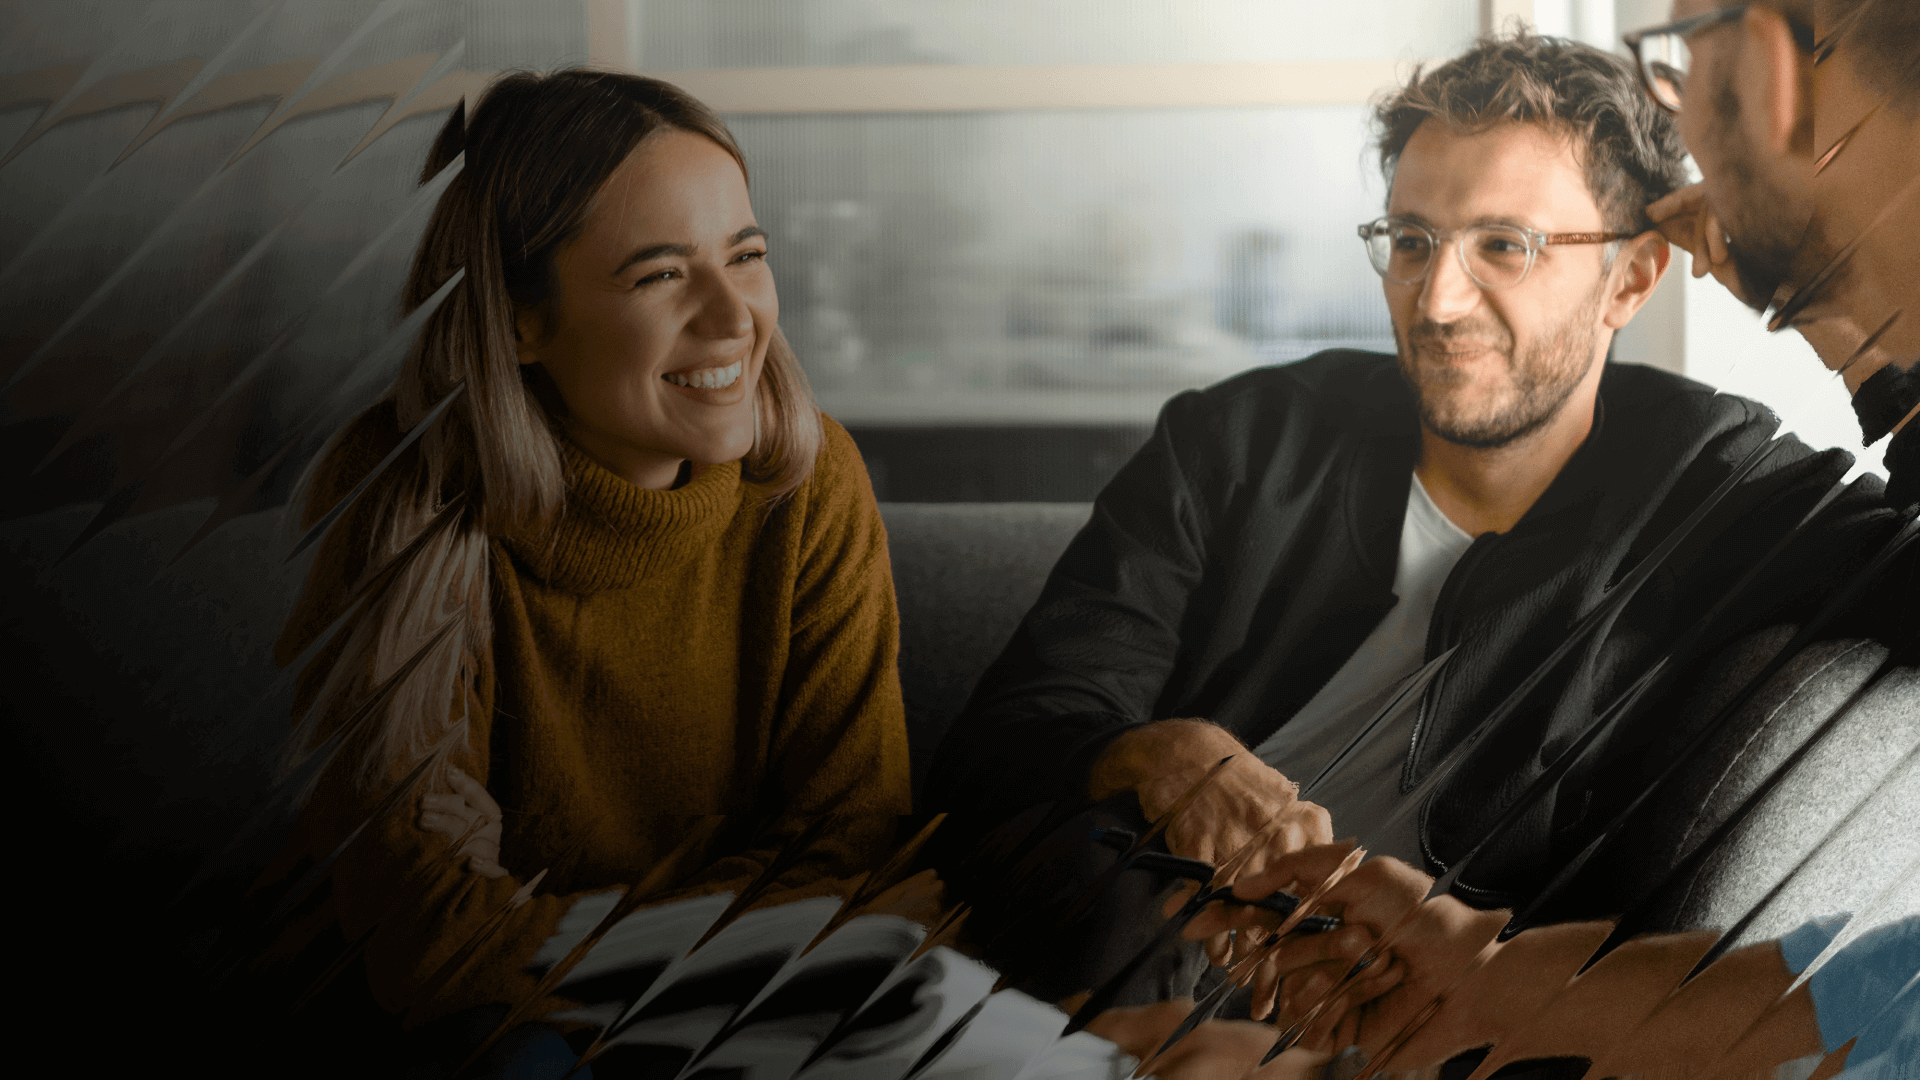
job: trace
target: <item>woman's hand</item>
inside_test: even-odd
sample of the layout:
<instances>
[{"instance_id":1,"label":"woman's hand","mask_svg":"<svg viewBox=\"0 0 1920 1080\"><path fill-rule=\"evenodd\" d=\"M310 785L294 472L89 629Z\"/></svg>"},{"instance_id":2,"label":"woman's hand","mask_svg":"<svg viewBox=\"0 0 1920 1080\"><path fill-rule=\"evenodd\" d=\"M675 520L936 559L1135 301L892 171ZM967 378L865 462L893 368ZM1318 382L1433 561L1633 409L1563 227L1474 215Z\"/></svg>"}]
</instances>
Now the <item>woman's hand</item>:
<instances>
[{"instance_id":1,"label":"woman's hand","mask_svg":"<svg viewBox=\"0 0 1920 1080\"><path fill-rule=\"evenodd\" d=\"M440 833L456 844L465 838L458 852L468 856L467 869L489 878L503 877L508 873L499 863L502 810L484 787L456 767L449 765L449 778L456 794L426 794L421 799L422 812L417 825L430 832Z\"/></svg>"}]
</instances>

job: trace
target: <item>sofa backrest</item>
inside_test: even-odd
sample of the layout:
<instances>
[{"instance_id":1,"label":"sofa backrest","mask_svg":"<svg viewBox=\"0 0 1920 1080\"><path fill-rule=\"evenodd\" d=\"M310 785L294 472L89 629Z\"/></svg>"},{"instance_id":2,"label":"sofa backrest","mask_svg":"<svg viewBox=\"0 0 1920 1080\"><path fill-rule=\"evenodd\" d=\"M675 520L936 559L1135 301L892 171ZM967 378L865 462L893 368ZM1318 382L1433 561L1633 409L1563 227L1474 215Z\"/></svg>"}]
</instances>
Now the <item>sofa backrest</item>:
<instances>
[{"instance_id":1,"label":"sofa backrest","mask_svg":"<svg viewBox=\"0 0 1920 1080\"><path fill-rule=\"evenodd\" d=\"M1752 636L1724 650L1695 682L1674 717L1683 730L1700 731L1703 742L1683 768L1654 794L1628 845L1609 859L1609 870L1630 885L1624 893L1644 897L1634 915L1640 929L1677 931L1709 928L1733 934L1732 948L1778 937L1807 921L1851 912L1871 926L1920 913L1920 707L1920 670L1900 664L1883 644L1869 640L1822 640L1798 649L1708 735L1705 728L1791 639L1794 627L1778 627Z\"/></svg>"},{"instance_id":2,"label":"sofa backrest","mask_svg":"<svg viewBox=\"0 0 1920 1080\"><path fill-rule=\"evenodd\" d=\"M901 622L900 669L916 796L934 751L947 728L964 705L981 673L1001 652L1021 618L1032 605L1060 553L1090 517L1090 503L923 504L883 503L880 507L887 531Z\"/></svg>"}]
</instances>

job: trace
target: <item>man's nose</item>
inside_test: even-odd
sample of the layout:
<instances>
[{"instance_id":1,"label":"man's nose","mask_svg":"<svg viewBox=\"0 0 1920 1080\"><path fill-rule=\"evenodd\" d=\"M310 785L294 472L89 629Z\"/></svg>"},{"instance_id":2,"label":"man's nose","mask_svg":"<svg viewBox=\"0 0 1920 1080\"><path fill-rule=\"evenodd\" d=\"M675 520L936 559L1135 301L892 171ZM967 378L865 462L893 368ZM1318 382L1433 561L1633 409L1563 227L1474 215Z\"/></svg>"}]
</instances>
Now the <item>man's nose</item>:
<instances>
[{"instance_id":1,"label":"man's nose","mask_svg":"<svg viewBox=\"0 0 1920 1080\"><path fill-rule=\"evenodd\" d=\"M1482 300L1481 289L1467 274L1452 244L1443 244L1434 252L1428 272L1422 282L1418 303L1420 313L1428 320L1441 324L1456 322L1479 306Z\"/></svg>"},{"instance_id":2,"label":"man's nose","mask_svg":"<svg viewBox=\"0 0 1920 1080\"><path fill-rule=\"evenodd\" d=\"M724 270L696 275L698 308L690 327L701 336L714 339L729 340L751 336L754 328L753 313L744 296Z\"/></svg>"}]
</instances>

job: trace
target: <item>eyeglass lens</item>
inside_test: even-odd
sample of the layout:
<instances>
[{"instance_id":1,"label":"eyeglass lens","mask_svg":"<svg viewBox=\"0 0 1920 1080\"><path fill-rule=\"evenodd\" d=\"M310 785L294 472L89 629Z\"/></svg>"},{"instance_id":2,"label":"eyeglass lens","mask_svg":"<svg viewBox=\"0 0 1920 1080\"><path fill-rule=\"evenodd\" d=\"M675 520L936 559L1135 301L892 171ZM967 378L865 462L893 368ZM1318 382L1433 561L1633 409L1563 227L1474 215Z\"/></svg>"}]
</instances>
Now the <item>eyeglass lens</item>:
<instances>
[{"instance_id":1,"label":"eyeglass lens","mask_svg":"<svg viewBox=\"0 0 1920 1080\"><path fill-rule=\"evenodd\" d=\"M1463 259L1470 277L1482 287L1499 288L1516 284L1525 277L1533 258L1527 236L1518 230L1502 226L1477 226L1463 230L1458 234ZM1437 244L1432 232L1412 223L1376 223L1366 234L1370 258L1379 274L1404 285L1418 282L1430 271Z\"/></svg>"},{"instance_id":2,"label":"eyeglass lens","mask_svg":"<svg viewBox=\"0 0 1920 1080\"><path fill-rule=\"evenodd\" d=\"M1683 35L1672 33L1650 35L1639 42L1638 53L1642 79L1649 91L1660 104L1673 111L1680 110L1690 60L1688 47Z\"/></svg>"}]
</instances>

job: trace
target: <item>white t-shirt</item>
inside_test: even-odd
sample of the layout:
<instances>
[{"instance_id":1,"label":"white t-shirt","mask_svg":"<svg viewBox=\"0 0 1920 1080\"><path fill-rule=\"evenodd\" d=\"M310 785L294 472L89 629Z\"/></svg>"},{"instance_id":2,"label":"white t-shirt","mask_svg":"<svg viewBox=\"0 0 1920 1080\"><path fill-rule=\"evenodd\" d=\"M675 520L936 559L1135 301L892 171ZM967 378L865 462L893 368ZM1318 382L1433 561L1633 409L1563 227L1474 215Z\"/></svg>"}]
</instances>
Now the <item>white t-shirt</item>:
<instances>
[{"instance_id":1,"label":"white t-shirt","mask_svg":"<svg viewBox=\"0 0 1920 1080\"><path fill-rule=\"evenodd\" d=\"M1393 589L1397 601L1364 642L1310 702L1254 750L1261 759L1304 787L1311 783L1391 697L1396 686L1423 666L1429 628L1443 584L1474 539L1438 509L1416 474L1410 486ZM1423 863L1417 839L1417 814L1404 814L1383 833L1379 827L1400 801L1398 784L1409 747L1419 698L1415 695L1306 796L1329 811L1335 836L1356 836L1371 854L1391 855L1419 868Z\"/></svg>"}]
</instances>

